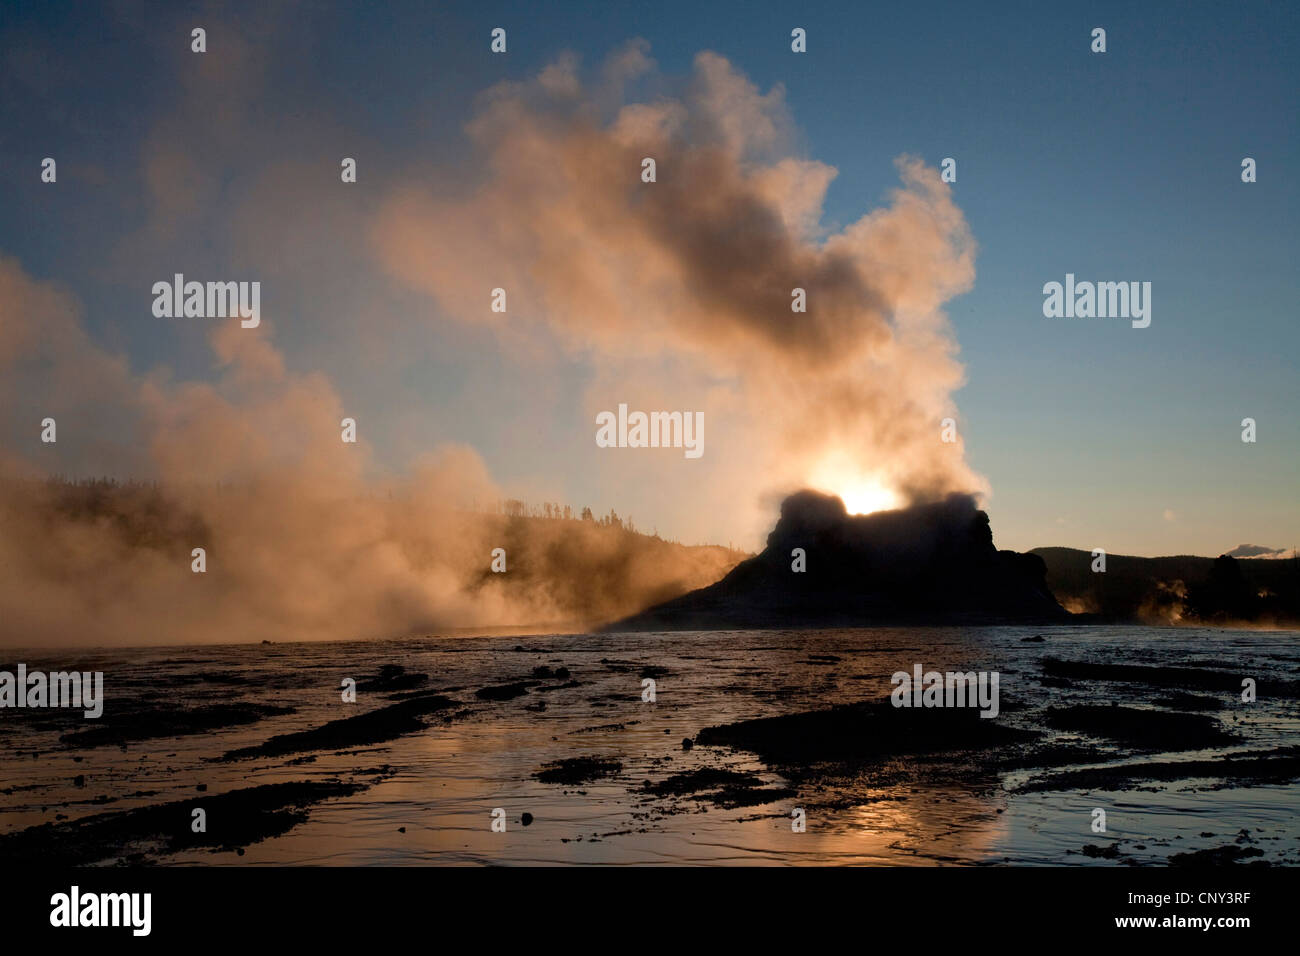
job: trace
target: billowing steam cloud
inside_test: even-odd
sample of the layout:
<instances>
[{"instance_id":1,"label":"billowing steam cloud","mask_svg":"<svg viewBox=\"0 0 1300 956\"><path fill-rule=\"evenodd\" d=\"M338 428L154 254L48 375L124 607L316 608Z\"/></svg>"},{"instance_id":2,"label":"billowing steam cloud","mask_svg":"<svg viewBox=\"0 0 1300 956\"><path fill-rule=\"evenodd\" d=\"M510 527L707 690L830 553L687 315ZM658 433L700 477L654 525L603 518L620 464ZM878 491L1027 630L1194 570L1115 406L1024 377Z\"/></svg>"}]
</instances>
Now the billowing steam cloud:
<instances>
[{"instance_id":1,"label":"billowing steam cloud","mask_svg":"<svg viewBox=\"0 0 1300 956\"><path fill-rule=\"evenodd\" d=\"M493 89L469 129L480 155L469 169L445 169L388 195L365 229L388 282L429 293L442 313L468 323L489 323L506 349L545 339L593 362L579 431L594 433L594 412L640 397L646 408L704 410L709 450L703 463L674 458L679 482L642 527L669 514L751 510L755 532L776 515L762 497L809 485L842 495L855 511L983 488L955 444L939 440L963 374L941 306L973 280L973 242L945 184L917 159L899 160L902 182L888 205L831 234L820 229L821 205L834 169L797 156L780 89L763 95L717 55L701 54L691 80L672 95L631 103L624 90L660 81L640 44L609 60L596 83L583 87L573 62L564 58L531 82ZM274 308L256 331L218 320L210 330L215 375L204 381L177 381L162 367L143 373L86 334L76 298L0 256L0 645L323 639L397 635L433 629L592 623L617 618L721 577L737 557L720 549L687 549L582 522L541 521L471 513L502 497L475 449L460 444L433 449L401 479L383 479L368 447L339 441L345 402L323 372L294 372L274 344ZM48 475L128 477L142 483L116 489L49 484ZM610 456L623 491L658 480L638 472L649 459ZM58 442L40 445L33 436L45 416L58 420ZM506 548L511 573L494 576L487 568L493 548ZM567 461L539 455L537 475L563 474ZM489 311L490 289L507 289L508 313ZM195 546L207 549L207 572L190 571ZM807 313L790 311L794 288L807 290ZM656 182L640 179L646 157L656 160Z\"/></svg>"},{"instance_id":2,"label":"billowing steam cloud","mask_svg":"<svg viewBox=\"0 0 1300 956\"><path fill-rule=\"evenodd\" d=\"M0 390L10 447L31 447L41 418L54 418L58 440L24 456L6 451L0 476L0 645L30 646L337 639L392 636L432 629L598 623L717 579L735 560L720 548L688 549L583 522L534 520L474 513L500 496L476 451L447 445L428 455L404 481L378 482L364 477L365 452L340 441L341 401L322 375L292 375L270 343L230 322L216 327L211 342L222 373L216 383L171 383L160 375L134 381L124 361L102 352L83 333L73 298L26 276L13 260L0 259ZM96 467L146 480L121 487L48 482L42 473L94 473ZM490 573L491 552L504 547L514 575ZM207 571L194 574L190 551L205 548Z\"/></svg>"},{"instance_id":3,"label":"billowing steam cloud","mask_svg":"<svg viewBox=\"0 0 1300 956\"><path fill-rule=\"evenodd\" d=\"M557 62L531 83L494 89L470 129L486 172L466 195L440 195L426 187L405 188L391 197L373 229L382 260L395 275L435 297L447 312L468 322L497 323L502 335L525 336L532 322L544 322L572 349L617 360L659 354L734 384L737 397L726 424L752 431L738 500L754 500L760 492L812 484L870 507L985 489L964 462L961 441L941 442L941 420L955 415L950 396L963 377L941 304L972 284L974 245L965 222L937 173L911 157L898 160L902 183L890 203L831 235L818 232L823 196L836 171L824 164L791 156L791 131L780 88L763 95L719 55L699 54L691 81L678 97L621 104L623 86L653 68L642 47L635 44L607 64L601 82L584 90L571 59ZM506 315L488 309L492 288L508 291ZM807 313L792 313L792 289L806 289ZM642 182L645 158L655 160L656 182Z\"/></svg>"}]
</instances>

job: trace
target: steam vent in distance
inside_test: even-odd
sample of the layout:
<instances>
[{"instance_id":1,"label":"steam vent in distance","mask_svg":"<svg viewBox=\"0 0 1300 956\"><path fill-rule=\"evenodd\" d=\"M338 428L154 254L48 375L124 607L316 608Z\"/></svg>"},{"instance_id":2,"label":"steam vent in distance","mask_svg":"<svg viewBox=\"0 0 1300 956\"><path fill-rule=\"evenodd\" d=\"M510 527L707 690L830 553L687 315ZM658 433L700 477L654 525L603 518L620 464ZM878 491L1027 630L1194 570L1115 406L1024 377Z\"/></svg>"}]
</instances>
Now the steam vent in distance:
<instances>
[{"instance_id":1,"label":"steam vent in distance","mask_svg":"<svg viewBox=\"0 0 1300 956\"><path fill-rule=\"evenodd\" d=\"M1046 564L1036 555L995 549L988 517L968 494L953 494L939 502L914 505L904 509L849 516L840 497L804 490L791 495L782 504L780 518L762 553L737 565L724 579L606 627L608 631L856 626L886 624L954 624L1057 623L1070 618L1046 585ZM804 549L806 570L795 571L795 549Z\"/></svg>"}]
</instances>

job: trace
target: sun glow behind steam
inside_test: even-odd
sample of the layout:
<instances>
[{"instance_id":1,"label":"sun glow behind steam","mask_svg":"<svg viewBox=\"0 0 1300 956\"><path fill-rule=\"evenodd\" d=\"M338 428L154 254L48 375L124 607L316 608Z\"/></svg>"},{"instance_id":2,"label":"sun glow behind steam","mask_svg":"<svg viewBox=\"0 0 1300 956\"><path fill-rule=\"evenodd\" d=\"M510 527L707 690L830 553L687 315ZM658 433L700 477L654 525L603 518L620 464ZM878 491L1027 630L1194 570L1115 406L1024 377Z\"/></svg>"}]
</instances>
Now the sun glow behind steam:
<instances>
[{"instance_id":1,"label":"sun glow behind steam","mask_svg":"<svg viewBox=\"0 0 1300 956\"><path fill-rule=\"evenodd\" d=\"M872 481L862 481L837 487L834 493L838 494L844 502L849 514L867 514L878 511L891 510L903 504L895 493L881 485Z\"/></svg>"},{"instance_id":2,"label":"sun glow behind steam","mask_svg":"<svg viewBox=\"0 0 1300 956\"><path fill-rule=\"evenodd\" d=\"M863 514L899 508L905 503L903 498L876 476L857 467L843 462L828 462L815 473L810 481L812 487L825 493L838 495L844 503L848 514Z\"/></svg>"}]
</instances>

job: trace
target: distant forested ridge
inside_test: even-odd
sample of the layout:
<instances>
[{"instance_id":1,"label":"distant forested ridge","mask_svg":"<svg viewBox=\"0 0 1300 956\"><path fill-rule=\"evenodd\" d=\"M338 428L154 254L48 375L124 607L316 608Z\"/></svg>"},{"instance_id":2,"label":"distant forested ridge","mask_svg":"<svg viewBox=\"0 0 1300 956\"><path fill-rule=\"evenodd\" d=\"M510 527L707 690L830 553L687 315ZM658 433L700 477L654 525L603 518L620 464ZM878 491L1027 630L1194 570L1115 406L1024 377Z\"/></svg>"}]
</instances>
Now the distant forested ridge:
<instances>
[{"instance_id":1,"label":"distant forested ridge","mask_svg":"<svg viewBox=\"0 0 1300 956\"><path fill-rule=\"evenodd\" d=\"M1049 546L1032 550L1047 563L1047 583L1056 597L1068 610L1116 620L1135 620L1154 623L1289 625L1300 623L1300 561L1296 558L1253 558L1178 556L1148 558L1107 554L1105 573L1092 572L1093 556L1089 551Z\"/></svg>"}]
</instances>

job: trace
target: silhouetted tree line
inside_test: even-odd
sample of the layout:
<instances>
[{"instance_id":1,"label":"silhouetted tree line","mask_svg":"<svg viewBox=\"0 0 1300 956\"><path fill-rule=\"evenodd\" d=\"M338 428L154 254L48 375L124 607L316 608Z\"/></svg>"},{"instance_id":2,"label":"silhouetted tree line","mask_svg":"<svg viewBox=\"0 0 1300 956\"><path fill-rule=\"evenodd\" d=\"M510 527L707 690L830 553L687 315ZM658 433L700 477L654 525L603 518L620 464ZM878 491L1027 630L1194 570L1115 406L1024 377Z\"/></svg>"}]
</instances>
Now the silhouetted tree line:
<instances>
[{"instance_id":1,"label":"silhouetted tree line","mask_svg":"<svg viewBox=\"0 0 1300 956\"><path fill-rule=\"evenodd\" d=\"M608 514L597 518L589 507L584 507L577 513L569 506L554 502L544 502L540 504L531 504L517 498L501 499L495 503L495 510L491 512L511 517L524 517L557 520L577 520L593 522L599 526L621 529L636 533L632 517L621 518L612 507Z\"/></svg>"}]
</instances>

